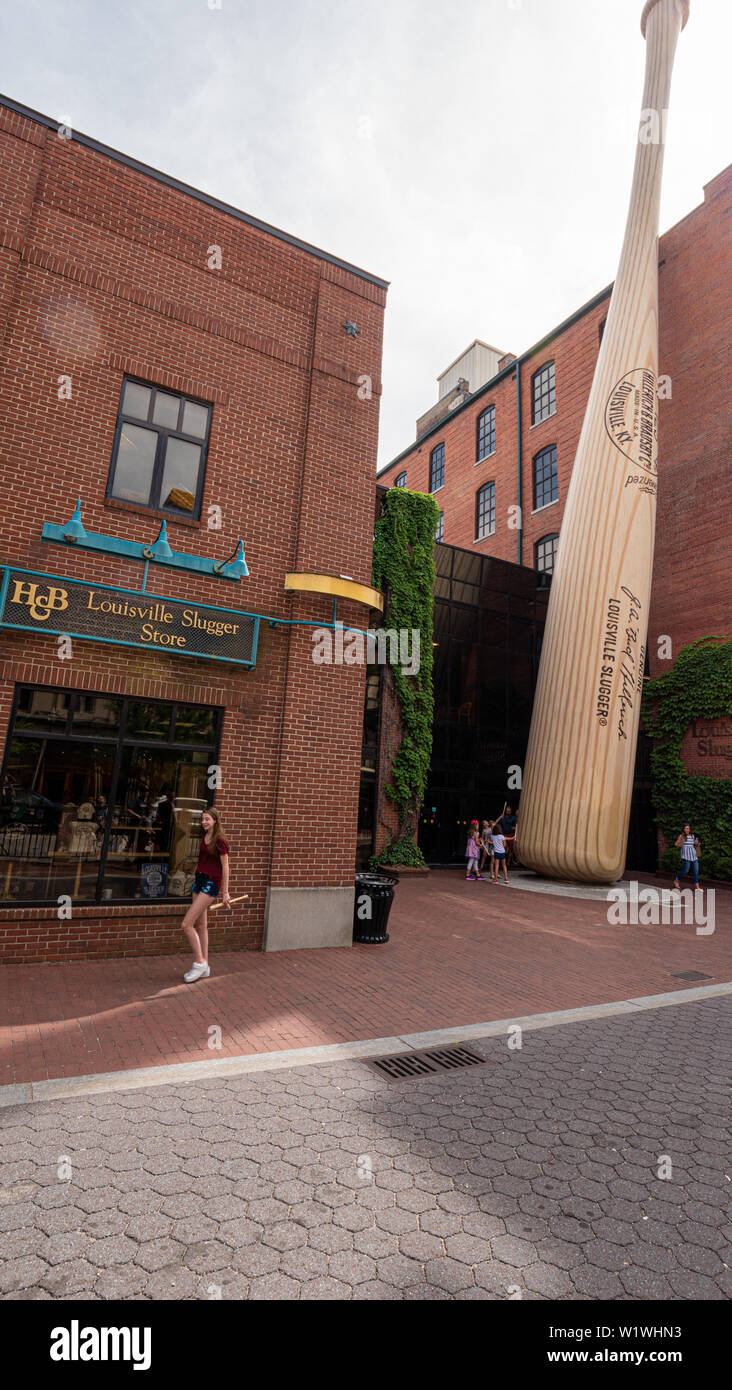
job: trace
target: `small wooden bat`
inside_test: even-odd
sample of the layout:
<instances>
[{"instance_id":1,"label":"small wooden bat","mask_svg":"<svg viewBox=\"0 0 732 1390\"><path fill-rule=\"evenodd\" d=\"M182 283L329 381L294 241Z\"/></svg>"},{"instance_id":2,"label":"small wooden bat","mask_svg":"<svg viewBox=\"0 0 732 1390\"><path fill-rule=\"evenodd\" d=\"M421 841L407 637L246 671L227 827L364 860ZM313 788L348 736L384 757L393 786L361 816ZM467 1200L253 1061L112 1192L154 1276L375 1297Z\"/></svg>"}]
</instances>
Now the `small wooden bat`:
<instances>
[{"instance_id":1,"label":"small wooden bat","mask_svg":"<svg viewBox=\"0 0 732 1390\"><path fill-rule=\"evenodd\" d=\"M658 266L657 241L665 123L676 42L688 18L689 0L647 0L640 25L646 41L645 81L632 188L621 257L569 486L551 590L523 780L516 849L523 864L546 876L612 883L624 870L645 656L654 545L657 479Z\"/></svg>"},{"instance_id":2,"label":"small wooden bat","mask_svg":"<svg viewBox=\"0 0 732 1390\"><path fill-rule=\"evenodd\" d=\"M249 895L244 894L230 900L228 905L223 903L223 901L217 903L208 911L215 911L224 906L231 906L240 901L247 900Z\"/></svg>"}]
</instances>

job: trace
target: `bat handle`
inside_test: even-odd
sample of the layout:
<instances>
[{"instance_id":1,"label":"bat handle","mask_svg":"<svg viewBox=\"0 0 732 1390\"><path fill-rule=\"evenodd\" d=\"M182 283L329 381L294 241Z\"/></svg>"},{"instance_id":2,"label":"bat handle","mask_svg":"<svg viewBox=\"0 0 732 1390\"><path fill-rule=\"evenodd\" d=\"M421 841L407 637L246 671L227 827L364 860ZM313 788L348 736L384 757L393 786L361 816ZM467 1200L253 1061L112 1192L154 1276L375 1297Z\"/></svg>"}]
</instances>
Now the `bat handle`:
<instances>
[{"instance_id":1,"label":"bat handle","mask_svg":"<svg viewBox=\"0 0 732 1390\"><path fill-rule=\"evenodd\" d=\"M640 22L642 35L645 39L646 33L646 26L648 17L651 11L661 0L647 0L642 13ZM680 11L682 16L681 29L683 30L689 18L689 0L674 0L675 7Z\"/></svg>"}]
</instances>

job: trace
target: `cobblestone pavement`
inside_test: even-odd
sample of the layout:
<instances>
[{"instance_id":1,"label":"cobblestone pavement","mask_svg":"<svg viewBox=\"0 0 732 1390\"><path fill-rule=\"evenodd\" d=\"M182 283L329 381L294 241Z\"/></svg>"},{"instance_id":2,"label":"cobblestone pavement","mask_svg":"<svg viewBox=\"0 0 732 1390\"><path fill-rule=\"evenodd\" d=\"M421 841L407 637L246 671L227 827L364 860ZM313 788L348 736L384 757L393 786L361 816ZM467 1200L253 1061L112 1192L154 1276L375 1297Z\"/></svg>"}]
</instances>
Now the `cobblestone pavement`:
<instances>
[{"instance_id":1,"label":"cobblestone pavement","mask_svg":"<svg viewBox=\"0 0 732 1390\"><path fill-rule=\"evenodd\" d=\"M0 1109L3 1171L0 1193L0 1292L9 1299L507 1299L724 1299L732 1295L732 1162L729 1130L730 1000L718 998L524 1034L520 1050L498 1037L475 1046L487 1062L459 1071L389 1083L364 1063L350 1062ZM659 1164L671 1162L671 1177L658 1177Z\"/></svg>"}]
</instances>

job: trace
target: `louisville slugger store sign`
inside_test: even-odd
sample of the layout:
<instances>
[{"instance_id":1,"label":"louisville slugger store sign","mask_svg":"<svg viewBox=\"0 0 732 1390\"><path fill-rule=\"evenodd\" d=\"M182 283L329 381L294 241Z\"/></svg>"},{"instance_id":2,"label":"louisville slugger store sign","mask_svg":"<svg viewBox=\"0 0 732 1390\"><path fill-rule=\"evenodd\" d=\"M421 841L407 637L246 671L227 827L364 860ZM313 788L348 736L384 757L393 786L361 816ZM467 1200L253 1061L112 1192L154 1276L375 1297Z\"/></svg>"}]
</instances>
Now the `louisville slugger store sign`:
<instances>
[{"instance_id":1,"label":"louisville slugger store sign","mask_svg":"<svg viewBox=\"0 0 732 1390\"><path fill-rule=\"evenodd\" d=\"M119 590L49 575L11 569L5 571L0 599L0 627L80 637L89 640L236 663L250 667L255 665L259 619L256 615L167 599L142 592Z\"/></svg>"}]
</instances>

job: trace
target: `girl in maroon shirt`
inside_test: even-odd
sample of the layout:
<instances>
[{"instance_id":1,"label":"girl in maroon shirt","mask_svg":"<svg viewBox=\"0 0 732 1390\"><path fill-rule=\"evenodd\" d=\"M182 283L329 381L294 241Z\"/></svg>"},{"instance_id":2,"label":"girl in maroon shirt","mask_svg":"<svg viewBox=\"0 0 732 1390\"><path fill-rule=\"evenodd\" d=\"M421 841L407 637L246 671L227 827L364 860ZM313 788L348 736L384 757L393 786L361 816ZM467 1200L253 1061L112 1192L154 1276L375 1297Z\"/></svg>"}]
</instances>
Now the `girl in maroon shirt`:
<instances>
[{"instance_id":1,"label":"girl in maroon shirt","mask_svg":"<svg viewBox=\"0 0 732 1390\"><path fill-rule=\"evenodd\" d=\"M203 833L193 887L193 900L180 927L194 950L194 964L184 975L184 980L189 983L209 976L207 911L212 899L218 897L220 891L225 905L229 906L229 847L224 835L220 817L215 807L202 812L201 824Z\"/></svg>"}]
</instances>

